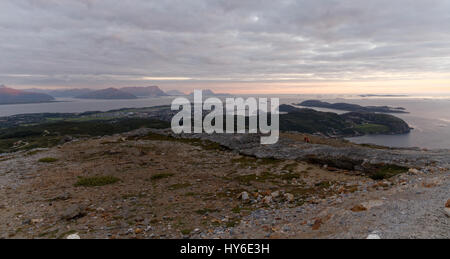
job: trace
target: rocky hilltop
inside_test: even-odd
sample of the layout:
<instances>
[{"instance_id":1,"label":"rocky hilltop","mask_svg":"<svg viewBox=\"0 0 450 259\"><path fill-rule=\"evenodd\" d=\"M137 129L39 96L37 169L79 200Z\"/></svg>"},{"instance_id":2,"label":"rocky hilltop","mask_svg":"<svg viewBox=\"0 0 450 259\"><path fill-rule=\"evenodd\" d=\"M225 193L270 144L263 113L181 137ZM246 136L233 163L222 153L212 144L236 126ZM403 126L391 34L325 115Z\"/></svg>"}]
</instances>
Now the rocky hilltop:
<instances>
[{"instance_id":1,"label":"rocky hilltop","mask_svg":"<svg viewBox=\"0 0 450 259\"><path fill-rule=\"evenodd\" d=\"M400 149L354 144L342 139L288 131L281 132L279 143L272 145L260 145L261 134L174 134L170 128L170 120L174 113L166 106L73 114L40 114L22 115L0 118L0 238L261 238L364 238L371 236L386 238L422 237L429 238L449 238L450 196L450 150L423 150L418 148ZM290 126L301 121L324 126L326 133L330 124L333 128L354 126L358 123L378 122L380 114L364 113L341 115L283 106L288 113L281 116L280 121L288 121Z\"/></svg>"},{"instance_id":2,"label":"rocky hilltop","mask_svg":"<svg viewBox=\"0 0 450 259\"><path fill-rule=\"evenodd\" d=\"M170 130L142 128L131 132L104 136L101 131L97 137L80 136L65 141L52 148L41 148L0 155L0 238L111 238L194 238L442 238L449 238L450 190L449 151L403 150L365 147L341 141L309 135L313 143L303 143L304 134L284 133L278 145L260 146L258 135L172 135Z\"/></svg>"},{"instance_id":3,"label":"rocky hilltop","mask_svg":"<svg viewBox=\"0 0 450 259\"><path fill-rule=\"evenodd\" d=\"M260 142L261 135L257 134L184 134L178 135L169 130L140 129L135 132L129 133L132 136L142 136L150 133L161 134L176 138L199 139L205 140L217 143L222 146L240 153L246 155L262 158L285 159L303 161L318 164L327 165L341 169L362 171L369 175L379 173L384 166L389 166L409 168L424 168L429 167L450 168L450 150L424 150L417 148L408 148L400 149L377 146L357 145L344 140L331 140L327 138L318 137L310 143L305 143L301 137L304 134L289 133L285 133L278 143L271 145L261 145ZM313 138L310 134L308 137Z\"/></svg>"}]
</instances>

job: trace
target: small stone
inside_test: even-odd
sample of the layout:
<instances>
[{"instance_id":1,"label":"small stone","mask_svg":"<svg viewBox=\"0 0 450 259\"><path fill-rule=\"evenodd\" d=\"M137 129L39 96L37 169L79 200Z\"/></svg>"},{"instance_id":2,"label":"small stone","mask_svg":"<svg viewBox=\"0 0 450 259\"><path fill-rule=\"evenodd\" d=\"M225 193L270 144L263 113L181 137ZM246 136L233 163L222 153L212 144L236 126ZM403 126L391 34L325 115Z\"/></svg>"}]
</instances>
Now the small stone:
<instances>
[{"instance_id":1,"label":"small stone","mask_svg":"<svg viewBox=\"0 0 450 259\"><path fill-rule=\"evenodd\" d=\"M68 239L81 239L79 235L77 234L79 233L77 233L69 235L65 238Z\"/></svg>"},{"instance_id":2,"label":"small stone","mask_svg":"<svg viewBox=\"0 0 450 259\"><path fill-rule=\"evenodd\" d=\"M249 200L249 195L248 193L244 191L245 192L242 192L239 196L240 199L244 202L250 201Z\"/></svg>"},{"instance_id":3,"label":"small stone","mask_svg":"<svg viewBox=\"0 0 450 259\"><path fill-rule=\"evenodd\" d=\"M420 171L414 168L410 168L408 172L409 174L416 175L420 173Z\"/></svg>"},{"instance_id":4,"label":"small stone","mask_svg":"<svg viewBox=\"0 0 450 259\"><path fill-rule=\"evenodd\" d=\"M40 218L42 219L31 219L31 223L35 224L43 222L44 219Z\"/></svg>"},{"instance_id":5,"label":"small stone","mask_svg":"<svg viewBox=\"0 0 450 259\"><path fill-rule=\"evenodd\" d=\"M279 197L280 194L279 191L276 191L271 193L272 198L276 198Z\"/></svg>"},{"instance_id":6,"label":"small stone","mask_svg":"<svg viewBox=\"0 0 450 259\"><path fill-rule=\"evenodd\" d=\"M450 218L450 208L446 208L445 207L444 212L448 218L449 216Z\"/></svg>"},{"instance_id":7,"label":"small stone","mask_svg":"<svg viewBox=\"0 0 450 259\"><path fill-rule=\"evenodd\" d=\"M289 193L285 193L287 194L284 194L285 199L289 202L293 202L294 200L294 195Z\"/></svg>"},{"instance_id":8,"label":"small stone","mask_svg":"<svg viewBox=\"0 0 450 259\"><path fill-rule=\"evenodd\" d=\"M272 196L265 196L262 200L262 202L266 204L270 204L272 201Z\"/></svg>"},{"instance_id":9,"label":"small stone","mask_svg":"<svg viewBox=\"0 0 450 259\"><path fill-rule=\"evenodd\" d=\"M139 228L136 228L135 230L135 234L139 234L143 232L143 230Z\"/></svg>"},{"instance_id":10,"label":"small stone","mask_svg":"<svg viewBox=\"0 0 450 259\"><path fill-rule=\"evenodd\" d=\"M318 230L321 226L323 223L321 219L316 219L313 224L312 226L312 230Z\"/></svg>"},{"instance_id":11,"label":"small stone","mask_svg":"<svg viewBox=\"0 0 450 259\"><path fill-rule=\"evenodd\" d=\"M361 203L361 205L367 209L368 210L369 210L374 207L378 207L383 205L384 202L381 200L372 200L365 202Z\"/></svg>"},{"instance_id":12,"label":"small stone","mask_svg":"<svg viewBox=\"0 0 450 259\"><path fill-rule=\"evenodd\" d=\"M446 202L445 206L446 208L450 208L450 199Z\"/></svg>"},{"instance_id":13,"label":"small stone","mask_svg":"<svg viewBox=\"0 0 450 259\"><path fill-rule=\"evenodd\" d=\"M76 219L74 218L79 218L85 215L82 208L79 205L75 204L70 206L61 214L61 218L67 220Z\"/></svg>"},{"instance_id":14,"label":"small stone","mask_svg":"<svg viewBox=\"0 0 450 259\"><path fill-rule=\"evenodd\" d=\"M359 212L366 211L367 209L367 208L360 204L359 205L355 205L352 209L351 207L351 211L355 212Z\"/></svg>"},{"instance_id":15,"label":"small stone","mask_svg":"<svg viewBox=\"0 0 450 259\"><path fill-rule=\"evenodd\" d=\"M58 200L62 200L64 201L68 200L72 198L71 194L67 192L64 193L56 197Z\"/></svg>"},{"instance_id":16,"label":"small stone","mask_svg":"<svg viewBox=\"0 0 450 259\"><path fill-rule=\"evenodd\" d=\"M375 234L369 234L367 238L365 239L372 240L377 240L382 238L378 235L376 234Z\"/></svg>"}]
</instances>

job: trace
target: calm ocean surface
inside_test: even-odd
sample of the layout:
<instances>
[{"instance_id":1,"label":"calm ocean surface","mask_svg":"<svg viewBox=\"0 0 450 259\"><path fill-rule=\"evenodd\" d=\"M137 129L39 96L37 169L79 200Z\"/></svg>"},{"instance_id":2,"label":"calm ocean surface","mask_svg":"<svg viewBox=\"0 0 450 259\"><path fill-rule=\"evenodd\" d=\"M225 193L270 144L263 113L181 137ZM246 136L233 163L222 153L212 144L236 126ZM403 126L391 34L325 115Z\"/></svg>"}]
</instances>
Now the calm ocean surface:
<instances>
[{"instance_id":1,"label":"calm ocean surface","mask_svg":"<svg viewBox=\"0 0 450 259\"><path fill-rule=\"evenodd\" d=\"M409 114L393 114L403 119L414 129L410 134L400 135L378 135L350 138L348 139L357 143L369 143L395 147L418 147L436 149L450 149L450 97L407 97L395 98L391 97L387 98L364 98L348 95L344 96L318 95L279 95L280 103L285 104L298 103L304 100L313 99L318 99L330 102L344 102L358 104L366 106L371 105L385 105L406 108ZM85 100L65 98L60 98L56 100L59 102L34 104L6 105L0 105L0 116L7 116L19 114L52 112L71 113L90 111L104 111L123 108L132 108L145 107L170 104L173 97L164 97L162 98L144 98L136 100ZM341 111L322 109L316 109L323 111L330 111L338 113L344 113Z\"/></svg>"}]
</instances>

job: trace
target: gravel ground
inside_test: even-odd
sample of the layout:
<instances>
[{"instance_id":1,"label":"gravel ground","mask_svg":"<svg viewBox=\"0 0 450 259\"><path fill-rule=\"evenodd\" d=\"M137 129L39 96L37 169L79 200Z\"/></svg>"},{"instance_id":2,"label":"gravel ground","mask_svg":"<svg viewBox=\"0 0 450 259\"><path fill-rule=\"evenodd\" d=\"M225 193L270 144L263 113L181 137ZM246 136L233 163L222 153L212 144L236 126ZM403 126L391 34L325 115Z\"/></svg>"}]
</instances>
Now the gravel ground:
<instances>
[{"instance_id":1,"label":"gravel ground","mask_svg":"<svg viewBox=\"0 0 450 259\"><path fill-rule=\"evenodd\" d=\"M201 236L205 238L215 237L228 238L330 238L334 239L349 238L365 239L371 234L377 234L381 239L450 238L450 217L446 215L444 211L445 205L450 196L450 171L432 174L410 175L400 176L397 180L402 184L387 190L364 191L344 195L340 198L332 197L322 201L318 204L307 204L301 207L278 209L263 209L255 211L250 215L242 220L242 224L231 232L217 233ZM355 212L350 209L359 204L363 204L369 209L362 211Z\"/></svg>"},{"instance_id":2,"label":"gravel ground","mask_svg":"<svg viewBox=\"0 0 450 259\"><path fill-rule=\"evenodd\" d=\"M429 167L393 177L387 180L377 181L361 176L358 172L334 169L292 160L271 161L242 156L230 150L216 150L215 146L199 144L194 142L144 139L127 139L122 136L114 136L68 143L51 149L2 155L0 159L0 193L3 198L0 202L0 238L64 238L70 234L77 233L83 238L367 238L371 233L383 238L450 238L450 217L444 213L445 205L450 198L450 171L441 167ZM120 178L119 182L104 186L88 187L78 187L74 185L80 177L113 176ZM41 163L37 161L45 157L59 158L55 163ZM247 192L248 199L242 200L242 191ZM167 175L164 179L154 178L162 173Z\"/></svg>"}]
</instances>

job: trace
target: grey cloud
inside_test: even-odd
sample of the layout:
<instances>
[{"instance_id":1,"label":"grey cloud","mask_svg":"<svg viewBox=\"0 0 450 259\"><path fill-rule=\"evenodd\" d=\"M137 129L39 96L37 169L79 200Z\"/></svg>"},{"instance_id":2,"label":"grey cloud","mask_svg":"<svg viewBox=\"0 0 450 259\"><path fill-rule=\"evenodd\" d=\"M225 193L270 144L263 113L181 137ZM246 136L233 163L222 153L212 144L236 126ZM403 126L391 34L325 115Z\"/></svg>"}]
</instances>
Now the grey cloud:
<instances>
[{"instance_id":1,"label":"grey cloud","mask_svg":"<svg viewBox=\"0 0 450 259\"><path fill-rule=\"evenodd\" d=\"M128 0L5 0L0 2L0 82L13 85L83 86L98 87L105 85L149 83L141 77L187 77L200 81L283 80L322 80L357 79L371 74L375 77L379 75L397 73L401 76L422 73L448 73L450 69L450 2L445 0L397 1L319 0L302 1L210 0L197 1L175 0Z\"/></svg>"}]
</instances>

